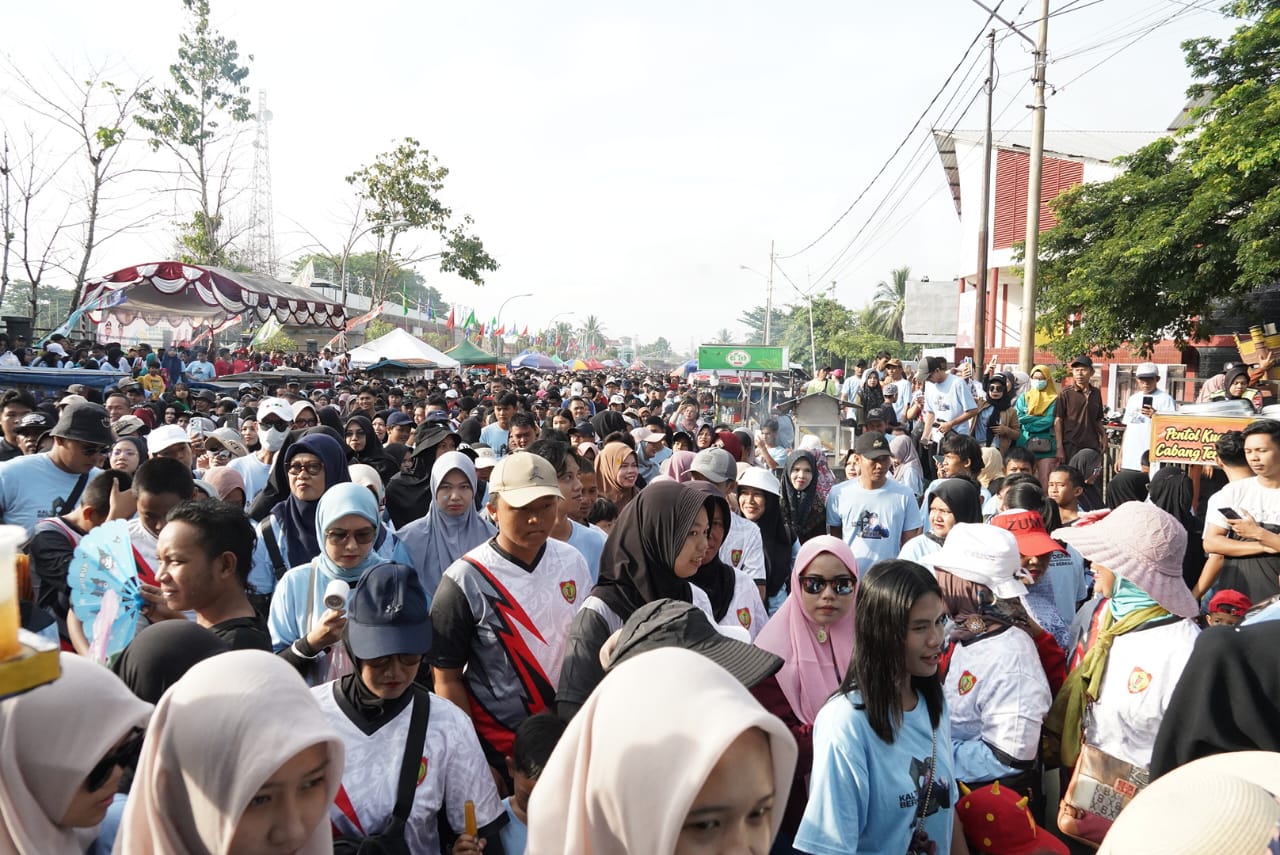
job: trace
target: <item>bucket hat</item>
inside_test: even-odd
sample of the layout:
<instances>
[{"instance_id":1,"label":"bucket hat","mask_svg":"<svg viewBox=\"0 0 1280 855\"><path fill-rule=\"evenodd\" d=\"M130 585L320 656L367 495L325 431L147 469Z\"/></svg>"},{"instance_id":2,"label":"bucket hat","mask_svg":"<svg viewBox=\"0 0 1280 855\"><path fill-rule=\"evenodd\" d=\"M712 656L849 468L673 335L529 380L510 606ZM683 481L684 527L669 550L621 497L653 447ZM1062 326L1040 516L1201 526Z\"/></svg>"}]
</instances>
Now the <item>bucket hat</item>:
<instances>
[{"instance_id":1,"label":"bucket hat","mask_svg":"<svg viewBox=\"0 0 1280 855\"><path fill-rule=\"evenodd\" d=\"M971 582L987 587L999 598L1006 599L1019 597L1028 593L1025 585L1016 578L1021 562L1017 541L1012 533L996 527L980 523L956 523L948 533L942 549L925 557L924 562Z\"/></svg>"}]
</instances>

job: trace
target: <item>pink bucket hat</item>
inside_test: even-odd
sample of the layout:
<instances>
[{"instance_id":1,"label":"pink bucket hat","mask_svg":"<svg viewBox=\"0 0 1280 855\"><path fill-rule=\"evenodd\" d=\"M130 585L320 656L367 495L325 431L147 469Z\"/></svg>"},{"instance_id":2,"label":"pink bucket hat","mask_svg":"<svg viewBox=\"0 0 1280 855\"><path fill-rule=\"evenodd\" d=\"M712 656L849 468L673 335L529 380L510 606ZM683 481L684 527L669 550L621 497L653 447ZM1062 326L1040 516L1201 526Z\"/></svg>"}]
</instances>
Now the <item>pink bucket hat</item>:
<instances>
[{"instance_id":1,"label":"pink bucket hat","mask_svg":"<svg viewBox=\"0 0 1280 855\"><path fill-rule=\"evenodd\" d=\"M1186 618L1195 617L1199 611L1197 602L1183 580L1182 565L1187 543L1187 532L1176 518L1152 504L1145 502L1127 502L1095 522L1058 529L1055 533L1059 539L1073 545L1086 558L1103 566L1135 585L1172 614Z\"/></svg>"}]
</instances>

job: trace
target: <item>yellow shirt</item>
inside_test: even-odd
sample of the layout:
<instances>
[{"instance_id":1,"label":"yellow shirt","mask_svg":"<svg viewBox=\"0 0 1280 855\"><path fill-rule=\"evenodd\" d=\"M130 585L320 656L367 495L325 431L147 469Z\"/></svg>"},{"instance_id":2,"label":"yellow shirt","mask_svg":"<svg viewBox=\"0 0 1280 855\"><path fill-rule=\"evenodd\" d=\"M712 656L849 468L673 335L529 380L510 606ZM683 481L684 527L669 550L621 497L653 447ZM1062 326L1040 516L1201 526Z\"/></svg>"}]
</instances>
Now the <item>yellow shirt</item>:
<instances>
[{"instance_id":1,"label":"yellow shirt","mask_svg":"<svg viewBox=\"0 0 1280 855\"><path fill-rule=\"evenodd\" d=\"M166 387L163 376L158 374L154 375L147 373L139 378L139 382L146 391L154 398L162 395Z\"/></svg>"}]
</instances>

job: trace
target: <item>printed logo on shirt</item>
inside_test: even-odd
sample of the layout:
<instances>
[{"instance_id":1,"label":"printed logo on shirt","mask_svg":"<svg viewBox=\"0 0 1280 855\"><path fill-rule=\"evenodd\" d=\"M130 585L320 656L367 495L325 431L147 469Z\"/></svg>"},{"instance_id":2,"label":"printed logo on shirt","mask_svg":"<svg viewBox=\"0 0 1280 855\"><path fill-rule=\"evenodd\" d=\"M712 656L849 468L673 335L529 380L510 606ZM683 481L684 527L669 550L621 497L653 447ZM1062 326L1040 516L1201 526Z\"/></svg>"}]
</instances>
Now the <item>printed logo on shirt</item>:
<instances>
[{"instance_id":1,"label":"printed logo on shirt","mask_svg":"<svg viewBox=\"0 0 1280 855\"><path fill-rule=\"evenodd\" d=\"M560 589L563 596L566 601L571 604L575 602L577 593L576 584L571 581L567 581L560 584Z\"/></svg>"},{"instance_id":2,"label":"printed logo on shirt","mask_svg":"<svg viewBox=\"0 0 1280 855\"><path fill-rule=\"evenodd\" d=\"M878 513L868 510L863 510L854 526L855 536L867 539L884 539L889 537L888 528L880 522Z\"/></svg>"},{"instance_id":3,"label":"printed logo on shirt","mask_svg":"<svg viewBox=\"0 0 1280 855\"><path fill-rule=\"evenodd\" d=\"M976 686L976 677L970 671L966 670L962 674L958 682L958 690L960 695L966 695Z\"/></svg>"},{"instance_id":4,"label":"printed logo on shirt","mask_svg":"<svg viewBox=\"0 0 1280 855\"><path fill-rule=\"evenodd\" d=\"M740 564L743 554L743 549L731 549L731 563L736 567Z\"/></svg>"},{"instance_id":5,"label":"printed logo on shirt","mask_svg":"<svg viewBox=\"0 0 1280 855\"><path fill-rule=\"evenodd\" d=\"M751 624L751 616L749 608L743 608L737 609L737 617L740 623L744 628L749 629Z\"/></svg>"},{"instance_id":6,"label":"printed logo on shirt","mask_svg":"<svg viewBox=\"0 0 1280 855\"><path fill-rule=\"evenodd\" d=\"M428 760L424 755L421 759L416 783L414 787L420 787L423 783L427 775Z\"/></svg>"},{"instance_id":7,"label":"printed logo on shirt","mask_svg":"<svg viewBox=\"0 0 1280 855\"><path fill-rule=\"evenodd\" d=\"M1131 694L1138 694L1146 690L1150 686L1152 679L1152 675L1139 667L1135 667L1128 679L1128 689Z\"/></svg>"}]
</instances>

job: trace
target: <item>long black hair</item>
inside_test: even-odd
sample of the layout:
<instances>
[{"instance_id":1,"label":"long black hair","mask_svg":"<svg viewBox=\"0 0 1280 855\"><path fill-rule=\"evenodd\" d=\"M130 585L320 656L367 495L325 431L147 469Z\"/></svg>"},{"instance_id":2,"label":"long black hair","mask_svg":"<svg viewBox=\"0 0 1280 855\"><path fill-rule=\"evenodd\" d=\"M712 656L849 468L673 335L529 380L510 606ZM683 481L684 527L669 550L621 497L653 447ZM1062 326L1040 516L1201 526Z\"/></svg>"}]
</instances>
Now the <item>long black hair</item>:
<instances>
[{"instance_id":1,"label":"long black hair","mask_svg":"<svg viewBox=\"0 0 1280 855\"><path fill-rule=\"evenodd\" d=\"M892 744L904 713L901 686L908 678L912 687L924 696L932 727L936 729L940 724L944 703L942 684L937 675L926 677L908 676L904 654L911 610L920 597L930 593L943 597L938 583L926 568L912 561L894 559L876 562L859 581L855 610L855 634L854 651L847 674L836 694L860 693L870 726L884 742Z\"/></svg>"},{"instance_id":2,"label":"long black hair","mask_svg":"<svg viewBox=\"0 0 1280 855\"><path fill-rule=\"evenodd\" d=\"M1003 503L1005 510L1031 510L1039 513L1046 528L1050 533L1063 526L1057 503L1048 497L1038 481L1033 481L1029 479L1011 484L1006 480Z\"/></svg>"}]
</instances>

